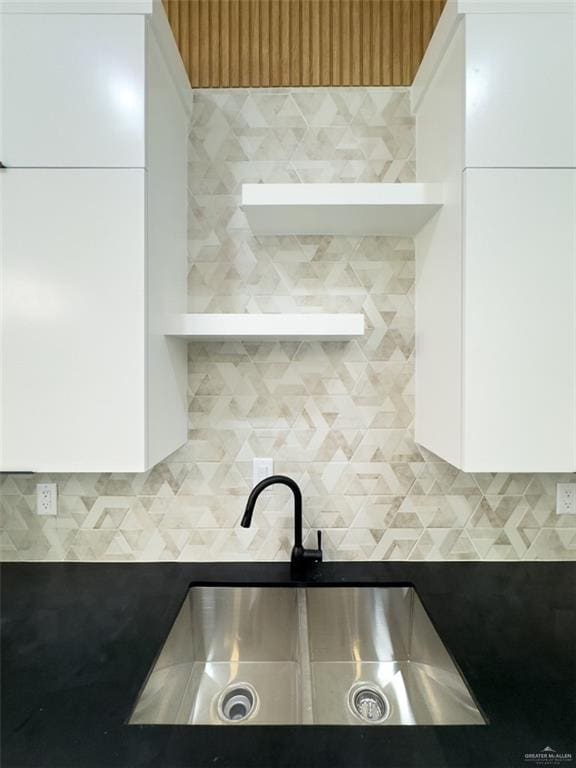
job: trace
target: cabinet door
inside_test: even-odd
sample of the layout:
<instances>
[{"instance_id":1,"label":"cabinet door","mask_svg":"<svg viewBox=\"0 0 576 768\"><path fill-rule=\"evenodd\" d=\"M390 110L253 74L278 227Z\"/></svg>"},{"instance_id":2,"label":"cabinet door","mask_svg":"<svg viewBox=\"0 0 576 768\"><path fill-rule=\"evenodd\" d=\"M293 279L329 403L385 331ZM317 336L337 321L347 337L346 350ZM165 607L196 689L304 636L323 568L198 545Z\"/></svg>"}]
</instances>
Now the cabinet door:
<instances>
[{"instance_id":1,"label":"cabinet door","mask_svg":"<svg viewBox=\"0 0 576 768\"><path fill-rule=\"evenodd\" d=\"M463 468L470 471L535 472L573 472L576 468L575 402L576 384L575 276L576 264L576 170L497 169L493 170L474 169L465 172L465 223L463 380Z\"/></svg>"},{"instance_id":2,"label":"cabinet door","mask_svg":"<svg viewBox=\"0 0 576 768\"><path fill-rule=\"evenodd\" d=\"M465 166L470 167L576 167L576 11L562 13L519 13L469 14L466 18L466 153Z\"/></svg>"},{"instance_id":3,"label":"cabinet door","mask_svg":"<svg viewBox=\"0 0 576 768\"><path fill-rule=\"evenodd\" d=\"M0 29L0 159L7 167L144 167L145 17L136 15L32 14L2 14Z\"/></svg>"},{"instance_id":4,"label":"cabinet door","mask_svg":"<svg viewBox=\"0 0 576 768\"><path fill-rule=\"evenodd\" d=\"M145 453L145 270L144 234L145 172L141 170L22 170L7 170L0 174L2 245L2 310L0 418L0 469L63 472L134 471L143 469Z\"/></svg>"},{"instance_id":5,"label":"cabinet door","mask_svg":"<svg viewBox=\"0 0 576 768\"><path fill-rule=\"evenodd\" d=\"M186 154L188 121L175 86L155 37L152 32L148 39L149 70L147 100L149 106L147 174L148 334L148 418L147 425L148 447L148 465L155 465L186 442L188 426L186 381L187 377L187 345L180 339L166 337L166 318L186 310L187 258L187 160Z\"/></svg>"}]
</instances>

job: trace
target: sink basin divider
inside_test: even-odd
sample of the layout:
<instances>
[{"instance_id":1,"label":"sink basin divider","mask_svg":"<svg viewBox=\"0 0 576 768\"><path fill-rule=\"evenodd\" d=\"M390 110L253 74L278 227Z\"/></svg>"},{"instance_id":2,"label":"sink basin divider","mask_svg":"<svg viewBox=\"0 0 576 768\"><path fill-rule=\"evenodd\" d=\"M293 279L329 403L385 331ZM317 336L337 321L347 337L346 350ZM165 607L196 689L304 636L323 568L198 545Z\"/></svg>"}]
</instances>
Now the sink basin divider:
<instances>
[{"instance_id":1,"label":"sink basin divider","mask_svg":"<svg viewBox=\"0 0 576 768\"><path fill-rule=\"evenodd\" d=\"M412 660L414 626L415 604L415 592L412 588L409 592L410 603L409 614L409 625L407 649L407 660Z\"/></svg>"},{"instance_id":2,"label":"sink basin divider","mask_svg":"<svg viewBox=\"0 0 576 768\"><path fill-rule=\"evenodd\" d=\"M304 589L298 587L297 592L297 596L299 623L299 645L301 669L301 682L302 724L313 724L314 720L313 711L312 672L310 660L310 656L308 626L308 618L306 600L306 593Z\"/></svg>"}]
</instances>

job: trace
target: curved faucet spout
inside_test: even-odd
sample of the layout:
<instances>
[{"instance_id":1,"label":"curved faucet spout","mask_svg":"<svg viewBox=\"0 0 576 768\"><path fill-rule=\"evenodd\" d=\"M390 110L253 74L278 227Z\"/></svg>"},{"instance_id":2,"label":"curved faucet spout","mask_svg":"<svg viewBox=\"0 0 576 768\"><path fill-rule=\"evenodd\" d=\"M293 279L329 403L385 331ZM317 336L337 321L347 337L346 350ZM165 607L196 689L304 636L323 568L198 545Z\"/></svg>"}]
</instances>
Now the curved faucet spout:
<instances>
[{"instance_id":1,"label":"curved faucet spout","mask_svg":"<svg viewBox=\"0 0 576 768\"><path fill-rule=\"evenodd\" d=\"M279 484L285 485L292 490L294 497L294 545L292 551L291 562L295 564L307 561L322 562L321 533L318 531L318 550L305 549L302 544L302 496L299 486L292 478L282 475L273 475L259 482L252 490L248 498L245 511L241 521L241 526L247 528L251 525L254 508L259 495L267 488L272 485Z\"/></svg>"}]
</instances>

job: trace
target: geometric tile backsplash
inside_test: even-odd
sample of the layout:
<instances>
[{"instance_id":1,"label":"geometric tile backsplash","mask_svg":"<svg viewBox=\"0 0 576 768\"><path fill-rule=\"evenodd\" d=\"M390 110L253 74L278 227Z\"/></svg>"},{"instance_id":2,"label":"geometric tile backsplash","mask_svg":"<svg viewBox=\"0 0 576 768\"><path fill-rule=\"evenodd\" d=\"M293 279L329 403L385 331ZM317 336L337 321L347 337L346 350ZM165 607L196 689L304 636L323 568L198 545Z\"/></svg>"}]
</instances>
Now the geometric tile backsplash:
<instances>
[{"instance_id":1,"label":"geometric tile backsplash","mask_svg":"<svg viewBox=\"0 0 576 768\"><path fill-rule=\"evenodd\" d=\"M189 150L189 312L363 312L366 322L366 336L350 342L214 343L189 345L189 440L184 447L144 474L1 475L0 555L3 560L186 561L287 560L292 543L292 496L286 488L274 488L260 497L250 530L238 527L250 486L253 456L274 457L274 471L294 476L303 490L305 526L323 530L325 559L366 560L465 560L576 559L576 519L555 514L555 484L574 475L464 474L418 446L413 441L414 255L412 239L377 237L253 237L239 206L241 183L265 181L414 181L414 129L407 88L301 88L196 91ZM59 516L35 516L35 484L46 479L59 486Z\"/></svg>"}]
</instances>

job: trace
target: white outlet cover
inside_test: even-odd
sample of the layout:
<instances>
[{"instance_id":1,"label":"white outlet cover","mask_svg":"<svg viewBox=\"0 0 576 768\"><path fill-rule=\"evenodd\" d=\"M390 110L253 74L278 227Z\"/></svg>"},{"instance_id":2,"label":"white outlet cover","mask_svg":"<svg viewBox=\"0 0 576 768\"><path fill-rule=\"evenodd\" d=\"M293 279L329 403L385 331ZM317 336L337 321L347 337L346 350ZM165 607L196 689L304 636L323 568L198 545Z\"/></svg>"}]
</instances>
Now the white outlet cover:
<instances>
[{"instance_id":1,"label":"white outlet cover","mask_svg":"<svg viewBox=\"0 0 576 768\"><path fill-rule=\"evenodd\" d=\"M273 458L253 458L253 486L257 485L261 481L269 476L273 475Z\"/></svg>"},{"instance_id":2,"label":"white outlet cover","mask_svg":"<svg viewBox=\"0 0 576 768\"><path fill-rule=\"evenodd\" d=\"M38 515L42 515L55 516L57 513L57 483L39 483L36 487L36 510Z\"/></svg>"},{"instance_id":3,"label":"white outlet cover","mask_svg":"<svg viewBox=\"0 0 576 768\"><path fill-rule=\"evenodd\" d=\"M556 513L559 515L569 514L576 515L576 483L557 483L557 490Z\"/></svg>"}]
</instances>

